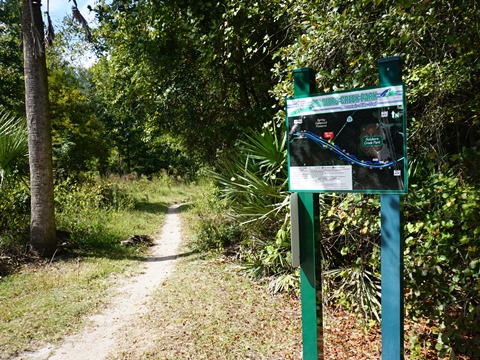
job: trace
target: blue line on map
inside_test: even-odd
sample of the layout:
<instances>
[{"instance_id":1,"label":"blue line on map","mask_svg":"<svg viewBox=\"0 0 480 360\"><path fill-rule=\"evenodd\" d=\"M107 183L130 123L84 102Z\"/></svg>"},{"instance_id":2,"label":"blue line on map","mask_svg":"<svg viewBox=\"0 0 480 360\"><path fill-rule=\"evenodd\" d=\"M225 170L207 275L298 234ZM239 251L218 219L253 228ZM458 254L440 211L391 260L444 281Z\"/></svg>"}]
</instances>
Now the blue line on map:
<instances>
[{"instance_id":1,"label":"blue line on map","mask_svg":"<svg viewBox=\"0 0 480 360\"><path fill-rule=\"evenodd\" d=\"M323 147L332 151L339 156L340 160L345 161L351 164L355 164L362 167L369 169L380 169L389 168L395 166L395 163L402 160L403 158L396 161L390 161L386 162L380 161L376 161L360 160L355 156L347 152L343 149L326 139L316 134L309 131L301 131L293 133L293 136L299 138L307 138L312 140Z\"/></svg>"}]
</instances>

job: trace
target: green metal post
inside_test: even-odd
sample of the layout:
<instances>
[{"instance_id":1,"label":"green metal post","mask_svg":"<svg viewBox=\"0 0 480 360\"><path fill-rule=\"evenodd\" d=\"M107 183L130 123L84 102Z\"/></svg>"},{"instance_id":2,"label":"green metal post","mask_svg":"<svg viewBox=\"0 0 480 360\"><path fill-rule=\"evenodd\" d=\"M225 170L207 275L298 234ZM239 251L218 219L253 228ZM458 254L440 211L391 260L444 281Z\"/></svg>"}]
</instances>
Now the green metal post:
<instances>
[{"instance_id":1,"label":"green metal post","mask_svg":"<svg viewBox=\"0 0 480 360\"><path fill-rule=\"evenodd\" d=\"M323 348L323 315L321 285L321 272L319 240L319 195L315 193L299 193L298 200L298 209L300 244L300 269L302 317L303 359L308 360L324 359ZM309 68L294 69L294 96L296 97L309 95L315 93L315 74L313 70Z\"/></svg>"},{"instance_id":2,"label":"green metal post","mask_svg":"<svg viewBox=\"0 0 480 360\"><path fill-rule=\"evenodd\" d=\"M381 194L381 290L382 300L381 304L382 310L382 360L399 360L404 359L404 297L403 290L404 286L403 271L404 264L403 245L402 201L399 195ZM380 85L387 86L400 83L402 79L400 57L378 59Z\"/></svg>"}]
</instances>

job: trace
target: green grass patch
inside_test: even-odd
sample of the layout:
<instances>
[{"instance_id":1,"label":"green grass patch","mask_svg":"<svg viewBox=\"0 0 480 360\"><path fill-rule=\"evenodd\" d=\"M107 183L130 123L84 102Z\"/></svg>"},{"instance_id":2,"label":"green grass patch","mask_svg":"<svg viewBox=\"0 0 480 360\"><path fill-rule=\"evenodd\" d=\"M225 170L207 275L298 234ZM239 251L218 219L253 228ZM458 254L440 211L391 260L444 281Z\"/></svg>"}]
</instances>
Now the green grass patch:
<instances>
[{"instance_id":1,"label":"green grass patch","mask_svg":"<svg viewBox=\"0 0 480 360\"><path fill-rule=\"evenodd\" d=\"M85 315L93 313L104 305L108 288L114 283L116 278L115 274L125 276L138 270L140 263L128 259L122 260L114 260L106 258L79 258L75 259L64 260L41 266L35 265L26 266L21 272L3 278L0 282L0 350L0 358L7 358L27 350L32 350L45 343L58 341L66 335L76 331L82 323Z\"/></svg>"},{"instance_id":2,"label":"green grass patch","mask_svg":"<svg viewBox=\"0 0 480 360\"><path fill-rule=\"evenodd\" d=\"M113 184L117 185L119 189L128 195L134 197L136 201L135 207L140 210L148 210L152 208L166 206L167 207L174 203L189 202L196 199L204 184L187 183L173 179L167 176L159 176L151 179L141 177L133 181L124 180L120 177L112 177L108 180Z\"/></svg>"},{"instance_id":3,"label":"green grass patch","mask_svg":"<svg viewBox=\"0 0 480 360\"><path fill-rule=\"evenodd\" d=\"M118 178L78 184L67 181L56 188L57 227L70 232L70 238L60 248L52 259L25 264L14 273L0 278L0 351L0 358L8 358L37 348L45 344L58 342L66 335L76 332L84 323L86 317L98 311L112 295L112 289L117 280L140 273L148 247L124 247L119 243L132 235L144 234L156 237L163 224L165 211L171 203L189 201L202 189L198 186L173 183L161 178L152 180L143 179L125 180Z\"/></svg>"}]
</instances>

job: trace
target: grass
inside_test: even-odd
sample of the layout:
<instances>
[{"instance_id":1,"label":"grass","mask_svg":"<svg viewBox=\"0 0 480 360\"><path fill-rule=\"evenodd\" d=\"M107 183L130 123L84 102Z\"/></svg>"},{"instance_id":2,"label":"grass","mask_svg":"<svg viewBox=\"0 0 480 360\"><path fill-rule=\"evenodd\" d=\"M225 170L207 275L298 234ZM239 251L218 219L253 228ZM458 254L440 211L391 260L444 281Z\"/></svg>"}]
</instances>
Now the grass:
<instances>
[{"instance_id":1,"label":"grass","mask_svg":"<svg viewBox=\"0 0 480 360\"><path fill-rule=\"evenodd\" d=\"M297 299L284 295L271 296L264 286L251 281L241 274L237 266L219 259L204 259L199 254L181 258L174 273L156 293L149 312L133 326L137 331L126 335L125 342L136 344L111 355L110 359L283 359L301 359L301 348L300 311Z\"/></svg>"},{"instance_id":2,"label":"grass","mask_svg":"<svg viewBox=\"0 0 480 360\"><path fill-rule=\"evenodd\" d=\"M53 259L27 264L14 273L0 278L0 347L0 358L9 358L23 352L35 349L47 343L55 343L81 327L86 317L102 308L109 297L113 285L120 279L136 274L141 271L146 248L142 247L127 248L120 245L121 241L135 234L147 234L155 237L161 228L166 209L171 203L188 201L199 191L199 187L172 183L164 179L149 181L145 179L125 181L118 178L109 180L109 186L113 184L124 196L121 201L131 202L117 207L107 206L99 206L99 202L90 200L106 188L96 184L85 187L68 186L67 191L60 192L57 201L61 210L56 216L61 228L71 231L71 238L66 247L58 252Z\"/></svg>"},{"instance_id":3,"label":"grass","mask_svg":"<svg viewBox=\"0 0 480 360\"><path fill-rule=\"evenodd\" d=\"M125 181L120 178L110 178L111 182L118 185L123 191L137 199L137 205L140 209L141 207L147 205L147 211L152 206L155 208L165 206L165 210L170 205L177 202L188 202L194 200L198 192L198 186L177 181L169 177L161 176L150 180L143 177L134 181Z\"/></svg>"},{"instance_id":4,"label":"grass","mask_svg":"<svg viewBox=\"0 0 480 360\"><path fill-rule=\"evenodd\" d=\"M179 258L175 271L154 294L148 313L134 322L119 343L123 343L107 359L141 360L148 359L177 360L196 359L211 360L264 359L275 360L302 359L301 306L299 298L285 294L269 295L265 283L256 283L247 278L237 265L219 257L212 259L197 253ZM366 326L354 313L338 307L323 307L324 360L368 360L381 358L381 337L379 324ZM420 355L409 352L411 329L406 329L406 359L437 359L435 355L422 348ZM188 254L188 248L184 248L183 253Z\"/></svg>"},{"instance_id":5,"label":"grass","mask_svg":"<svg viewBox=\"0 0 480 360\"><path fill-rule=\"evenodd\" d=\"M109 359L269 359L301 359L301 316L298 298L285 294L270 295L263 283L258 283L249 279L237 264L228 261L220 255L206 255L202 252L193 254L190 250L194 244L194 236L186 236L191 239L184 243L180 253L185 255L178 258L175 271L154 294L148 313L136 321L120 341L124 346L119 346L115 352L110 354ZM187 213L183 218L183 228L192 235L194 215Z\"/></svg>"},{"instance_id":6,"label":"grass","mask_svg":"<svg viewBox=\"0 0 480 360\"><path fill-rule=\"evenodd\" d=\"M48 343L57 344L65 336L76 332L84 326L86 317L102 309L110 297L115 284L130 276L134 276L142 270L145 248L125 248L118 245L120 241L133 234L147 234L155 236L162 224L164 213L169 204L198 198L199 187L171 183L165 179L128 181L109 179L132 203L114 209L84 206L89 203L82 195L87 189L80 191L78 196L68 193L74 203L80 203L80 208L64 203L64 212L60 218L64 225L73 229L71 247L67 252L59 252L54 259L25 265L20 271L0 279L0 359L7 359L26 351L32 351ZM175 271L156 292L148 313L135 321L111 359L302 359L300 302L298 298L283 294L269 295L263 283L257 283L247 279L237 266L221 257L207 258L184 247ZM380 358L380 341L379 328L363 328L354 316L341 309L324 309L325 359L331 360ZM431 358L423 353L418 357L410 355L412 359ZM184 218L186 224L192 223L188 218Z\"/></svg>"},{"instance_id":7,"label":"grass","mask_svg":"<svg viewBox=\"0 0 480 360\"><path fill-rule=\"evenodd\" d=\"M2 279L0 283L0 336L0 358L7 358L24 351L30 350L49 342L54 343L66 335L76 331L82 323L85 315L93 313L104 305L105 297L109 287L114 283L116 278L115 274L127 275L136 272L139 264L131 260L119 260L91 258L79 258L64 261L60 261L44 266L26 266L20 272Z\"/></svg>"}]
</instances>

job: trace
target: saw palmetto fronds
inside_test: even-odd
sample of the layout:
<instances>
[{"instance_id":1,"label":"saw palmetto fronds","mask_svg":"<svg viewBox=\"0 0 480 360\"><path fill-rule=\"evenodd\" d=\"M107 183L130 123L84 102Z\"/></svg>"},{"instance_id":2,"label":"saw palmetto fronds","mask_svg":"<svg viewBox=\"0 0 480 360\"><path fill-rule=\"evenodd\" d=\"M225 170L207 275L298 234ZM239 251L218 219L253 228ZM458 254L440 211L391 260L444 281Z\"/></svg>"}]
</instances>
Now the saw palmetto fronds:
<instances>
[{"instance_id":1,"label":"saw palmetto fronds","mask_svg":"<svg viewBox=\"0 0 480 360\"><path fill-rule=\"evenodd\" d=\"M25 178L28 173L28 145L26 124L24 120L16 117L4 110L0 109L0 189L7 178Z\"/></svg>"},{"instance_id":2,"label":"saw palmetto fronds","mask_svg":"<svg viewBox=\"0 0 480 360\"><path fill-rule=\"evenodd\" d=\"M233 216L245 223L254 221L273 222L282 221L284 217L283 211L288 207L287 184L287 175L285 171L286 151L285 133L254 131L244 136L245 140L240 141L237 145L238 151L229 157L219 160L219 171L210 173L220 189L221 197L228 201L235 213Z\"/></svg>"}]
</instances>

